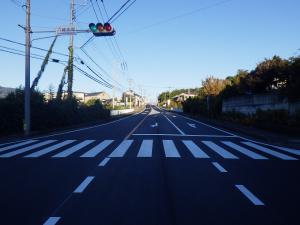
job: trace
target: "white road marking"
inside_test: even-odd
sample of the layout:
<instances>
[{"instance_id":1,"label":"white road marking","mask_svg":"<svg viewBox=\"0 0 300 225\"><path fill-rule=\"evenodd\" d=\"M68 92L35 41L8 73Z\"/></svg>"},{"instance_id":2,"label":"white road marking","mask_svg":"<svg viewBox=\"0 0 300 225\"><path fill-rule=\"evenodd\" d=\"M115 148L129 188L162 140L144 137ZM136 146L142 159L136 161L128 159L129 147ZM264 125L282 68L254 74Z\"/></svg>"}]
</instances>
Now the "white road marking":
<instances>
[{"instance_id":1,"label":"white road marking","mask_svg":"<svg viewBox=\"0 0 300 225\"><path fill-rule=\"evenodd\" d=\"M58 140L46 140L48 141L44 141L30 146L26 147L10 152L6 153L7 154L0 155L0 157L5 158L16 156L16 155L24 153L40 147L50 144Z\"/></svg>"},{"instance_id":2,"label":"white road marking","mask_svg":"<svg viewBox=\"0 0 300 225\"><path fill-rule=\"evenodd\" d=\"M284 160L297 160L296 158L280 153L267 148L256 144L251 142L242 142L242 143L258 150L269 154Z\"/></svg>"},{"instance_id":3,"label":"white road marking","mask_svg":"<svg viewBox=\"0 0 300 225\"><path fill-rule=\"evenodd\" d=\"M222 167L219 163L215 162L212 162L212 163L221 173L225 173L228 171L226 169Z\"/></svg>"},{"instance_id":4,"label":"white road marking","mask_svg":"<svg viewBox=\"0 0 300 225\"><path fill-rule=\"evenodd\" d=\"M103 167L107 164L110 159L111 158L104 158L98 166Z\"/></svg>"},{"instance_id":5,"label":"white road marking","mask_svg":"<svg viewBox=\"0 0 300 225\"><path fill-rule=\"evenodd\" d=\"M86 158L95 157L97 155L110 145L113 141L114 140L106 140L97 145L93 148L87 152L80 156L81 157L88 157Z\"/></svg>"},{"instance_id":6,"label":"white road marking","mask_svg":"<svg viewBox=\"0 0 300 225\"><path fill-rule=\"evenodd\" d=\"M174 115L171 117L176 118L176 116Z\"/></svg>"},{"instance_id":7,"label":"white road marking","mask_svg":"<svg viewBox=\"0 0 300 225\"><path fill-rule=\"evenodd\" d=\"M178 130L181 135L185 135L185 133L176 126L167 116L163 115L174 127Z\"/></svg>"},{"instance_id":8,"label":"white road marking","mask_svg":"<svg viewBox=\"0 0 300 225\"><path fill-rule=\"evenodd\" d=\"M68 156L85 147L90 144L94 142L96 140L86 140L82 142L61 152L51 157L58 158L63 158Z\"/></svg>"},{"instance_id":9,"label":"white road marking","mask_svg":"<svg viewBox=\"0 0 300 225\"><path fill-rule=\"evenodd\" d=\"M52 146L46 148L41 150L25 156L23 157L27 158L36 158L41 156L58 149L62 147L72 143L76 141L77 140L67 140L65 141Z\"/></svg>"},{"instance_id":10,"label":"white road marking","mask_svg":"<svg viewBox=\"0 0 300 225\"><path fill-rule=\"evenodd\" d=\"M221 135L193 135L183 134L185 135L179 134L162 134L164 133L158 134L152 134L149 133L145 134L131 134L134 136L172 136L189 137L206 137L223 138L237 138L237 136Z\"/></svg>"},{"instance_id":11,"label":"white road marking","mask_svg":"<svg viewBox=\"0 0 300 225\"><path fill-rule=\"evenodd\" d=\"M217 145L211 141L202 141L204 144L220 155L224 158L229 159L238 159L238 157L229 152L223 148Z\"/></svg>"},{"instance_id":12,"label":"white road marking","mask_svg":"<svg viewBox=\"0 0 300 225\"><path fill-rule=\"evenodd\" d=\"M189 140L182 140L182 141L189 150L193 155L196 158L210 158L207 154L196 145L193 141Z\"/></svg>"},{"instance_id":13,"label":"white road marking","mask_svg":"<svg viewBox=\"0 0 300 225\"><path fill-rule=\"evenodd\" d=\"M111 157L123 157L133 142L133 140L125 140L108 156Z\"/></svg>"},{"instance_id":14,"label":"white road marking","mask_svg":"<svg viewBox=\"0 0 300 225\"><path fill-rule=\"evenodd\" d=\"M11 145L1 148L0 147L0 152L1 152L12 149L23 146L29 144L34 143L32 142L37 142L37 140L27 140L29 141L22 142L17 144Z\"/></svg>"},{"instance_id":15,"label":"white road marking","mask_svg":"<svg viewBox=\"0 0 300 225\"><path fill-rule=\"evenodd\" d=\"M191 123L187 123L187 125L193 128L196 128L196 125Z\"/></svg>"},{"instance_id":16,"label":"white road marking","mask_svg":"<svg viewBox=\"0 0 300 225\"><path fill-rule=\"evenodd\" d=\"M157 127L158 127L158 123L154 123L156 124L150 125L152 128Z\"/></svg>"},{"instance_id":17,"label":"white road marking","mask_svg":"<svg viewBox=\"0 0 300 225\"><path fill-rule=\"evenodd\" d=\"M300 150L293 149L284 147L274 146L273 145L274 148L284 151L294 154L300 156Z\"/></svg>"},{"instance_id":18,"label":"white road marking","mask_svg":"<svg viewBox=\"0 0 300 225\"><path fill-rule=\"evenodd\" d=\"M262 206L265 204L260 200L252 193L243 185L235 185L235 187L241 191L253 204L258 206Z\"/></svg>"},{"instance_id":19,"label":"white road marking","mask_svg":"<svg viewBox=\"0 0 300 225\"><path fill-rule=\"evenodd\" d=\"M140 147L137 157L152 157L152 156L153 140L143 140L143 141Z\"/></svg>"},{"instance_id":20,"label":"white road marking","mask_svg":"<svg viewBox=\"0 0 300 225\"><path fill-rule=\"evenodd\" d=\"M73 193L82 193L91 182L94 178L94 176L88 176L74 191Z\"/></svg>"},{"instance_id":21,"label":"white road marking","mask_svg":"<svg viewBox=\"0 0 300 225\"><path fill-rule=\"evenodd\" d=\"M163 140L163 143L165 154L166 157L179 158L181 157L173 141L171 140Z\"/></svg>"},{"instance_id":22,"label":"white road marking","mask_svg":"<svg viewBox=\"0 0 300 225\"><path fill-rule=\"evenodd\" d=\"M269 158L267 158L261 155L247 149L232 142L228 141L222 141L222 143L242 153L253 159L265 160Z\"/></svg>"},{"instance_id":23,"label":"white road marking","mask_svg":"<svg viewBox=\"0 0 300 225\"><path fill-rule=\"evenodd\" d=\"M54 225L62 218L60 217L49 217L48 220L42 225Z\"/></svg>"}]
</instances>

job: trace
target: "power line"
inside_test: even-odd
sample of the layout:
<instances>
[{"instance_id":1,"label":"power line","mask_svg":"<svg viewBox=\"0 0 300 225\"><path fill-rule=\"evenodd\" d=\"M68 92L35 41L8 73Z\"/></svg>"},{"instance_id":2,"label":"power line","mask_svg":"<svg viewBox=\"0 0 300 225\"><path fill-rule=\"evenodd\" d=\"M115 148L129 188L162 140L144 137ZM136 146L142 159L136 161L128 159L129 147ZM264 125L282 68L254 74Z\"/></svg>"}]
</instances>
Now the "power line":
<instances>
[{"instance_id":1,"label":"power line","mask_svg":"<svg viewBox=\"0 0 300 225\"><path fill-rule=\"evenodd\" d=\"M117 10L117 12L113 14L107 22L110 22L123 8L132 0L128 0L119 8L121 9Z\"/></svg>"},{"instance_id":2,"label":"power line","mask_svg":"<svg viewBox=\"0 0 300 225\"><path fill-rule=\"evenodd\" d=\"M90 0L90 2L92 6L94 13L98 22L100 22L100 21L97 14L95 10L94 4L92 0Z\"/></svg>"},{"instance_id":3,"label":"power line","mask_svg":"<svg viewBox=\"0 0 300 225\"><path fill-rule=\"evenodd\" d=\"M131 4L126 7L119 15L116 15L118 16L114 18L111 22L111 23L115 22L118 18L130 8L137 0L134 0Z\"/></svg>"}]
</instances>

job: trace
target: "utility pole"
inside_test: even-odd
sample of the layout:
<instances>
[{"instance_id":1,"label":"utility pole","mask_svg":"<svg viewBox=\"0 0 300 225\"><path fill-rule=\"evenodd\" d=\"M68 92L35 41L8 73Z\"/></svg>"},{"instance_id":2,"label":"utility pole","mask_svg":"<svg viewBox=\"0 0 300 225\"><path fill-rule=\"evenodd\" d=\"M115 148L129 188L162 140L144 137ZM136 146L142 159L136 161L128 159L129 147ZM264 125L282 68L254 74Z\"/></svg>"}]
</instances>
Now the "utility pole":
<instances>
[{"instance_id":1,"label":"utility pole","mask_svg":"<svg viewBox=\"0 0 300 225\"><path fill-rule=\"evenodd\" d=\"M24 132L26 136L30 134L31 125L30 122L30 73L30 46L31 48L30 37L31 28L30 25L30 0L26 0L26 26L25 30L26 36L25 41L26 45L25 52L25 83L24 96L25 94L24 101Z\"/></svg>"},{"instance_id":2,"label":"utility pole","mask_svg":"<svg viewBox=\"0 0 300 225\"><path fill-rule=\"evenodd\" d=\"M130 104L130 110L132 107L132 98L131 93L132 95L131 87L132 83L132 79L129 79L128 81L129 85L129 89L130 97L129 95L130 100L129 98Z\"/></svg>"},{"instance_id":3,"label":"utility pole","mask_svg":"<svg viewBox=\"0 0 300 225\"><path fill-rule=\"evenodd\" d=\"M73 95L72 91L73 81L73 67L74 43L74 36L72 32L70 36L69 53L69 57L68 74L68 85L67 94L68 99L71 99ZM75 15L74 14L74 0L70 0L70 27L73 28L74 24Z\"/></svg>"}]
</instances>

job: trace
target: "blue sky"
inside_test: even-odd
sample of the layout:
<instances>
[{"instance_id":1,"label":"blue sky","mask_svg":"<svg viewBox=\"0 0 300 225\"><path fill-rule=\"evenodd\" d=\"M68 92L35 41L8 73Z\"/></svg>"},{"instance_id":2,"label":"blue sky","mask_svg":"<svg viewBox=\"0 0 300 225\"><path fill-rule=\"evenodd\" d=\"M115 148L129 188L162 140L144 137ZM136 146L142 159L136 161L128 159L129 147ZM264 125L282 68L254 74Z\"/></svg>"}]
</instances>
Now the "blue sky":
<instances>
[{"instance_id":1,"label":"blue sky","mask_svg":"<svg viewBox=\"0 0 300 225\"><path fill-rule=\"evenodd\" d=\"M300 25L300 0L234 0L230 1L210 0L161 1L157 0L148 1L144 0L138 0L133 6L113 24L117 32L116 37L123 56L119 58L108 46L110 40L102 38L96 38L85 48L89 55L111 75L123 85L123 89L128 88L128 79L133 79L133 87L138 91L143 87L149 99L155 99L158 93L169 87L180 88L197 87L201 86L201 80L209 75L213 75L221 78L235 74L238 69L253 69L257 63L276 54L282 57L289 57L299 55ZM52 30L56 27L68 24L69 16L69 0L31 0L32 8L32 15L31 22L33 31ZM0 17L1 37L24 43L24 31L16 25L25 23L25 12L9 0L3 0L0 9ZM24 58L0 52L0 64L1 68L0 81L0 86L16 87L24 84ZM56 88L63 72L64 66L50 62L39 85L40 90L47 90L51 83ZM74 83L74 90L87 92L104 90L111 93L111 91L90 80L79 73L75 72ZM94 11L90 8L77 17L77 29L86 29L89 22L97 22ZM104 0L109 15L113 14L126 0ZM67 53L69 37L59 37L54 50ZM88 34L80 34L75 36L75 46L79 47L92 35ZM32 59L31 78L35 77L41 65L41 61ZM50 46L52 39L33 41L33 46L41 47L46 49ZM80 57L96 70L97 68L79 49L75 49L75 54ZM128 71L121 71L120 62L123 57L128 65ZM24 50L23 48L0 41L0 45ZM198 9L197 13L186 16L175 17ZM46 53L35 50L31 52L44 55ZM66 60L66 57L53 55L53 57ZM34 34L33 39L44 35ZM79 3L85 0L74 0ZM80 6L76 6L80 13Z\"/></svg>"}]
</instances>

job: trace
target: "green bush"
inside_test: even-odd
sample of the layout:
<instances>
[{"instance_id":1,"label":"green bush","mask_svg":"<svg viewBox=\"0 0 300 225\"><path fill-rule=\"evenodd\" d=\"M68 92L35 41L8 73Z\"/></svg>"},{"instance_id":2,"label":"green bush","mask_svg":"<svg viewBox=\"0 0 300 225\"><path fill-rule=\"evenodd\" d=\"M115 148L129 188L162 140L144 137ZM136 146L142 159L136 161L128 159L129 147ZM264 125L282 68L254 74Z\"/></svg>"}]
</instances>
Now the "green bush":
<instances>
[{"instance_id":1,"label":"green bush","mask_svg":"<svg viewBox=\"0 0 300 225\"><path fill-rule=\"evenodd\" d=\"M88 105L80 104L75 98L64 100L51 100L48 102L45 101L43 94L37 91L32 91L31 96L31 125L33 131L41 130L45 130L73 125L81 123L96 121L109 117L110 112L102 106L101 101L95 101ZM24 107L24 91L21 89L17 89L16 92L10 94L5 98L0 100L0 135L16 133L21 133L23 129Z\"/></svg>"}]
</instances>

